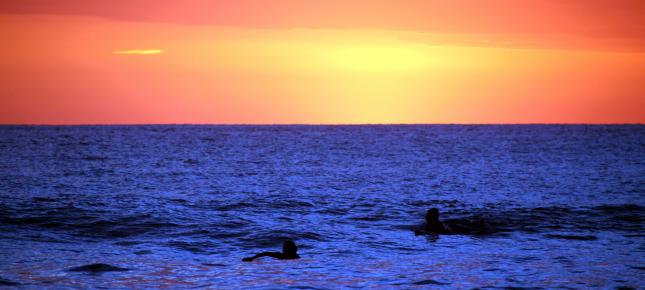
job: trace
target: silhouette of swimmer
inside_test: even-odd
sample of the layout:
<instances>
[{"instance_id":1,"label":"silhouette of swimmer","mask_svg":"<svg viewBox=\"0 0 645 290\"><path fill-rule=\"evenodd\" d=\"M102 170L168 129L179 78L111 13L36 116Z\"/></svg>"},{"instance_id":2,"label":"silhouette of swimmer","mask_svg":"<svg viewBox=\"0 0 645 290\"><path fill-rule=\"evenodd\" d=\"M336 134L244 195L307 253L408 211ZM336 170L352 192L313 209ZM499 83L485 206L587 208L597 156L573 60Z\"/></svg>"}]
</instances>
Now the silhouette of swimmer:
<instances>
[{"instance_id":1,"label":"silhouette of swimmer","mask_svg":"<svg viewBox=\"0 0 645 290\"><path fill-rule=\"evenodd\" d=\"M297 253L298 248L295 243L291 240L284 241L282 252L263 252L255 255L255 256L243 258L242 261L247 262L252 261L258 258L267 256L282 260L300 259L300 257Z\"/></svg>"},{"instance_id":2,"label":"silhouette of swimmer","mask_svg":"<svg viewBox=\"0 0 645 290\"><path fill-rule=\"evenodd\" d=\"M449 228L441 222L439 220L439 210L436 208L430 208L426 213L426 223L422 229L416 229L415 232L416 235L427 234L446 234L450 232Z\"/></svg>"},{"instance_id":3,"label":"silhouette of swimmer","mask_svg":"<svg viewBox=\"0 0 645 290\"><path fill-rule=\"evenodd\" d=\"M494 229L484 220L478 218L474 220L469 220L465 221L455 220L444 223L439 220L439 210L436 208L430 208L426 214L426 223L422 229L415 229L415 235L430 234L486 234L493 233Z\"/></svg>"}]
</instances>

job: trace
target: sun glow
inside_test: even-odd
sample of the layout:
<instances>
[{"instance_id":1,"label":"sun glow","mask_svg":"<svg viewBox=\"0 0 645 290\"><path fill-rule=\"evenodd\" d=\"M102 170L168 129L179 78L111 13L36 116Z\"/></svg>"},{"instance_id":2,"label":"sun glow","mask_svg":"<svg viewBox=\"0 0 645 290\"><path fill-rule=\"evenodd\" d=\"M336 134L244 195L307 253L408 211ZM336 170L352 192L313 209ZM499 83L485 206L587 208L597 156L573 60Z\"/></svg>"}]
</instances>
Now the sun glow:
<instances>
[{"instance_id":1,"label":"sun glow","mask_svg":"<svg viewBox=\"0 0 645 290\"><path fill-rule=\"evenodd\" d=\"M0 87L11 88L0 108L0 122L15 123L313 123L426 123L637 122L643 119L644 93L641 74L645 66L645 54L631 51L579 50L572 46L556 49L547 42L507 35L496 37L489 35L428 32L377 28L285 28L177 25L172 23L127 22L100 18L41 16L0 16L0 30L12 39L12 46L0 47L0 57L4 62ZM513 40L515 44L495 45L500 39ZM492 39L483 45L481 39Z\"/></svg>"},{"instance_id":2,"label":"sun glow","mask_svg":"<svg viewBox=\"0 0 645 290\"><path fill-rule=\"evenodd\" d=\"M382 72L409 71L418 70L428 65L431 61L431 56L417 45L395 44L386 44L382 45L376 44L359 44L337 46L323 52L321 57L325 63L343 70L349 70L363 72Z\"/></svg>"},{"instance_id":3,"label":"sun glow","mask_svg":"<svg viewBox=\"0 0 645 290\"><path fill-rule=\"evenodd\" d=\"M118 50L113 53L116 54L128 54L143 55L160 54L164 52L164 50L160 49L147 49L143 50Z\"/></svg>"}]
</instances>

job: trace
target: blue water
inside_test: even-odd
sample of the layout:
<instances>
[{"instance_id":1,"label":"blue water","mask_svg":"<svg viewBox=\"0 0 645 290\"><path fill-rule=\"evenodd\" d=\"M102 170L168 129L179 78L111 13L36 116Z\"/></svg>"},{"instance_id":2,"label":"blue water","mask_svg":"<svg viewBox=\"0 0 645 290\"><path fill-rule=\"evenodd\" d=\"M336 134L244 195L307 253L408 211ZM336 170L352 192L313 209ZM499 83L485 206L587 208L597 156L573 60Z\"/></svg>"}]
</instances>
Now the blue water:
<instances>
[{"instance_id":1,"label":"blue water","mask_svg":"<svg viewBox=\"0 0 645 290\"><path fill-rule=\"evenodd\" d=\"M0 284L39 288L160 288L292 288L296 289L379 288L383 289L425 287L448 288L560 287L585 288L641 287L645 280L645 126L591 126L521 125L497 126L417 125L403 126L0 126ZM496 227L493 233L485 235L414 236L413 229L422 225L426 209L437 206L444 220L460 220L481 217ZM278 251L286 238L297 242L301 259L287 261L263 258L247 263L240 260L261 251ZM100 273L70 272L70 268L101 262L130 270Z\"/></svg>"}]
</instances>

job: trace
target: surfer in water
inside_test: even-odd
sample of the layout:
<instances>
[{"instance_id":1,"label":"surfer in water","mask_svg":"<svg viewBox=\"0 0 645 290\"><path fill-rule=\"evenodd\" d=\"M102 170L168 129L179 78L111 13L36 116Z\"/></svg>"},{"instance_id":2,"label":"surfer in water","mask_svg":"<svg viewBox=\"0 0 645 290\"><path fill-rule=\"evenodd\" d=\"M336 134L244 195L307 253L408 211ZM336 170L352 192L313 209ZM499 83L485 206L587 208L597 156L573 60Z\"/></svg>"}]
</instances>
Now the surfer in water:
<instances>
[{"instance_id":1,"label":"surfer in water","mask_svg":"<svg viewBox=\"0 0 645 290\"><path fill-rule=\"evenodd\" d=\"M439 234L477 234L477 235L494 233L495 231L484 219L478 218L455 220L447 221L446 223L439 221L439 210L436 208L430 208L426 214L426 222L422 229L415 229L415 235L432 234L436 235Z\"/></svg>"},{"instance_id":2,"label":"surfer in water","mask_svg":"<svg viewBox=\"0 0 645 290\"><path fill-rule=\"evenodd\" d=\"M242 261L247 262L253 261L255 259L266 256L275 258L281 260L285 260L298 259L301 257L297 253L298 248L295 243L291 240L284 241L282 252L263 252L255 255L255 256L243 258Z\"/></svg>"},{"instance_id":3,"label":"surfer in water","mask_svg":"<svg viewBox=\"0 0 645 290\"><path fill-rule=\"evenodd\" d=\"M450 228L445 225L439 221L439 212L437 208L430 208L426 213L426 223L422 229L416 229L415 232L416 235L429 234L446 234L450 233Z\"/></svg>"}]
</instances>

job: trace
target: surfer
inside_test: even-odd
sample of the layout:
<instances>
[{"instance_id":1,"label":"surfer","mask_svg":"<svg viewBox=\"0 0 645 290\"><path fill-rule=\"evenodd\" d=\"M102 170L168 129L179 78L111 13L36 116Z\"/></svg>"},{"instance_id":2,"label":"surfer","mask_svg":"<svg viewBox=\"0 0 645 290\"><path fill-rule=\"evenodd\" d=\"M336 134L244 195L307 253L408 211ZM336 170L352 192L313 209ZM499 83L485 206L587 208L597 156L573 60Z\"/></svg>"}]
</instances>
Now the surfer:
<instances>
[{"instance_id":1,"label":"surfer","mask_svg":"<svg viewBox=\"0 0 645 290\"><path fill-rule=\"evenodd\" d=\"M464 219L458 220L450 220L444 223L439 220L439 210L436 208L430 208L426 214L426 222L423 228L414 230L416 235L429 234L474 234L478 235L494 233L495 229L483 219L479 218Z\"/></svg>"},{"instance_id":2,"label":"surfer","mask_svg":"<svg viewBox=\"0 0 645 290\"><path fill-rule=\"evenodd\" d=\"M253 261L254 259L267 256L282 260L300 259L300 257L297 253L298 248L295 243L291 240L284 241L282 252L263 252L255 255L255 256L243 258L242 261L246 262Z\"/></svg>"},{"instance_id":3,"label":"surfer","mask_svg":"<svg viewBox=\"0 0 645 290\"><path fill-rule=\"evenodd\" d=\"M439 210L436 208L430 208L426 213L426 223L422 229L416 229L415 232L416 235L427 234L445 234L450 233L450 229L439 220Z\"/></svg>"}]
</instances>

